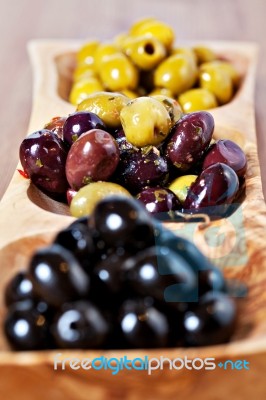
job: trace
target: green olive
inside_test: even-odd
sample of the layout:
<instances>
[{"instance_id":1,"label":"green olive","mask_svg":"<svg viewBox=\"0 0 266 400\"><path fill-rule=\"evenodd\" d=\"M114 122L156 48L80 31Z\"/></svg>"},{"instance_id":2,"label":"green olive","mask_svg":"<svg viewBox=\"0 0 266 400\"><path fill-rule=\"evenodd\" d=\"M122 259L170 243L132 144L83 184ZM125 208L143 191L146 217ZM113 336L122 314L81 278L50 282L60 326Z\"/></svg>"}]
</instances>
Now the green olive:
<instances>
[{"instance_id":1,"label":"green olive","mask_svg":"<svg viewBox=\"0 0 266 400\"><path fill-rule=\"evenodd\" d=\"M143 35L156 38L164 45L166 49L170 50L175 37L173 29L168 25L162 22L155 19L147 19L141 22L134 24L130 31L130 36L143 36Z\"/></svg>"},{"instance_id":2,"label":"green olive","mask_svg":"<svg viewBox=\"0 0 266 400\"><path fill-rule=\"evenodd\" d=\"M204 66L204 68L200 68L200 87L208 90L214 94L218 101L221 105L229 102L233 95L233 83L231 77L227 71L225 71L218 67L210 63Z\"/></svg>"},{"instance_id":3,"label":"green olive","mask_svg":"<svg viewBox=\"0 0 266 400\"><path fill-rule=\"evenodd\" d=\"M103 90L103 87L100 81L96 78L92 76L85 79L81 80L77 82L72 86L71 91L69 96L69 100L73 105L77 105L85 99L92 93L98 92Z\"/></svg>"},{"instance_id":4,"label":"green olive","mask_svg":"<svg viewBox=\"0 0 266 400\"><path fill-rule=\"evenodd\" d=\"M115 44L111 42L103 42L105 43L101 43L97 48L94 55L94 62L97 72L99 72L102 66L102 63L111 55L115 54L120 53L120 51L119 47Z\"/></svg>"},{"instance_id":5,"label":"green olive","mask_svg":"<svg viewBox=\"0 0 266 400\"><path fill-rule=\"evenodd\" d=\"M176 47L171 50L171 55L180 54L184 54L189 57L191 57L192 61L196 64L197 64L197 57L195 53L192 48L188 47Z\"/></svg>"},{"instance_id":6,"label":"green olive","mask_svg":"<svg viewBox=\"0 0 266 400\"><path fill-rule=\"evenodd\" d=\"M139 37L130 37L124 41L122 48L125 53L133 62L137 67L143 70L150 70L157 66L166 56L166 49L159 40L154 37L141 36Z\"/></svg>"},{"instance_id":7,"label":"green olive","mask_svg":"<svg viewBox=\"0 0 266 400\"><path fill-rule=\"evenodd\" d=\"M164 106L168 112L169 115L171 119L172 125L180 119L182 115L182 110L178 101L172 98L168 97L164 95L153 95L149 97L151 97L161 102Z\"/></svg>"},{"instance_id":8,"label":"green olive","mask_svg":"<svg viewBox=\"0 0 266 400\"><path fill-rule=\"evenodd\" d=\"M89 111L94 113L100 117L107 126L111 127L116 128L121 126L120 117L120 113L122 108L129 102L129 98L120 93L116 93L101 91L90 95L83 101L77 106L77 111Z\"/></svg>"},{"instance_id":9,"label":"green olive","mask_svg":"<svg viewBox=\"0 0 266 400\"><path fill-rule=\"evenodd\" d=\"M197 175L185 175L177 178L170 184L169 189L173 192L175 193L181 203L183 203L185 200L187 196L188 191L193 183L197 180Z\"/></svg>"},{"instance_id":10,"label":"green olive","mask_svg":"<svg viewBox=\"0 0 266 400\"><path fill-rule=\"evenodd\" d=\"M149 94L149 96L160 95L166 96L170 98L174 98L174 96L172 92L168 89L164 88L156 88L152 90Z\"/></svg>"},{"instance_id":11,"label":"green olive","mask_svg":"<svg viewBox=\"0 0 266 400\"><path fill-rule=\"evenodd\" d=\"M218 105L216 98L214 94L208 90L203 88L194 88L196 89L191 89L181 94L178 98L178 100L184 112L186 113L203 110L206 110L217 107Z\"/></svg>"},{"instance_id":12,"label":"green olive","mask_svg":"<svg viewBox=\"0 0 266 400\"><path fill-rule=\"evenodd\" d=\"M84 64L88 66L90 66L94 64L94 56L97 49L100 43L100 42L96 40L85 43L82 47L81 47L77 54L77 61L78 65L80 65Z\"/></svg>"},{"instance_id":13,"label":"green olive","mask_svg":"<svg viewBox=\"0 0 266 400\"><path fill-rule=\"evenodd\" d=\"M93 67L91 67L85 64L81 65L78 65L73 74L73 81L76 82L89 78L94 77L96 78L97 76Z\"/></svg>"},{"instance_id":14,"label":"green olive","mask_svg":"<svg viewBox=\"0 0 266 400\"><path fill-rule=\"evenodd\" d=\"M170 130L172 123L168 112L164 105L159 101L150 97L138 97L138 98L131 100L121 111L120 115L121 121L127 140L135 146L138 147L142 147L148 145L158 145L166 138Z\"/></svg>"},{"instance_id":15,"label":"green olive","mask_svg":"<svg viewBox=\"0 0 266 400\"><path fill-rule=\"evenodd\" d=\"M98 181L89 184L81 188L73 198L70 205L70 211L71 215L78 218L84 216L90 215L93 211L97 203L101 200L109 196L114 195L119 195L128 197L132 197L130 193L123 187L115 183L109 182Z\"/></svg>"},{"instance_id":16,"label":"green olive","mask_svg":"<svg viewBox=\"0 0 266 400\"><path fill-rule=\"evenodd\" d=\"M217 57L215 53L208 47L198 45L200 46L195 46L193 49L197 59L197 61L199 65L203 63L215 60Z\"/></svg>"},{"instance_id":17,"label":"green olive","mask_svg":"<svg viewBox=\"0 0 266 400\"><path fill-rule=\"evenodd\" d=\"M155 87L163 87L171 90L174 95L178 95L184 91L189 89L195 84L197 77L197 68L191 57L184 54L177 54L169 57L165 60L156 68L154 76Z\"/></svg>"},{"instance_id":18,"label":"green olive","mask_svg":"<svg viewBox=\"0 0 266 400\"><path fill-rule=\"evenodd\" d=\"M200 68L202 71L210 66L212 67L216 67L224 71L229 74L235 87L239 86L240 81L241 77L240 74L233 64L227 61L217 60L213 60L215 61L210 61L212 62L202 64Z\"/></svg>"},{"instance_id":19,"label":"green olive","mask_svg":"<svg viewBox=\"0 0 266 400\"><path fill-rule=\"evenodd\" d=\"M138 70L134 65L124 54L120 53L116 53L107 57L102 63L102 65L99 71L100 78L102 82L106 89L114 92L119 91L126 89L130 89L135 90L138 84Z\"/></svg>"}]
</instances>

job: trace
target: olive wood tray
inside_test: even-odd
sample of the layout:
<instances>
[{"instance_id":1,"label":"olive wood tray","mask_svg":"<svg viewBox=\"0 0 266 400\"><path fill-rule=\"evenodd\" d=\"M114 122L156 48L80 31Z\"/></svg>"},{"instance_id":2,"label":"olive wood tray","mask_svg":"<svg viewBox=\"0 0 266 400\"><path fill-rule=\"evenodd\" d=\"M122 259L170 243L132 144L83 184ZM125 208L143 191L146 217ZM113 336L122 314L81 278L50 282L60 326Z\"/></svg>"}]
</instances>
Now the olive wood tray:
<instances>
[{"instance_id":1,"label":"olive wood tray","mask_svg":"<svg viewBox=\"0 0 266 400\"><path fill-rule=\"evenodd\" d=\"M222 229L226 239L222 246L230 246L237 239L236 257L232 260L226 248L222 249L227 255L223 260L223 269L226 277L237 278L248 286L248 296L239 301L239 317L236 331L230 343L221 345L198 348L183 348L150 350L96 351L66 350L31 352L14 352L10 350L1 331L0 334L0 398L19 399L97 400L114 399L136 400L142 398L149 400L173 400L177 398L185 400L196 394L198 400L248 399L252 396L258 400L265 399L266 387L264 380L266 368L266 209L263 197L257 150L253 100L257 51L257 44L244 42L215 42L202 42L211 47L220 55L231 60L237 67L243 76L242 84L233 100L227 105L211 110L215 120L215 137L235 140L245 150L248 160L248 169L246 179L246 193L240 208L243 218L232 227L225 218L212 222L206 228L199 223L191 223L195 233L193 239L205 253L204 235L210 227ZM74 219L68 215L67 207L48 198L33 186L16 171L0 205L0 294L0 321L4 316L3 294L6 283L17 270L25 267L33 251L51 241L56 231L68 225ZM75 41L38 41L30 42L29 49L34 75L33 108L28 133L38 130L55 115L67 115L75 110L66 100L71 84L71 76L75 63L75 53L82 43ZM197 370L157 370L150 376L144 371L128 371L124 369L114 376L110 370L71 370L68 366L65 371L54 370L53 361L56 353L62 353L61 357L92 358L101 356L121 358L125 355L129 358L148 356L153 357L181 358L214 357L217 364L226 360L248 360L251 370L225 370L218 367L213 371ZM182 234L185 223L166 223L173 230Z\"/></svg>"}]
</instances>

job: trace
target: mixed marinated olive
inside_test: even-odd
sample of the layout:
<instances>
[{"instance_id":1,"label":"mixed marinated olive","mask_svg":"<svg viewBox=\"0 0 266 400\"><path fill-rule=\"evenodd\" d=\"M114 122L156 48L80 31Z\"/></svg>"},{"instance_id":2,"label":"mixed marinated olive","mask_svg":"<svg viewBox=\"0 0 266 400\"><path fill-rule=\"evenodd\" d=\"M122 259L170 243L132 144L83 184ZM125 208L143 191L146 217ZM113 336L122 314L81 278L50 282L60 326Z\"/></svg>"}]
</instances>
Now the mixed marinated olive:
<instances>
[{"instance_id":1,"label":"mixed marinated olive","mask_svg":"<svg viewBox=\"0 0 266 400\"><path fill-rule=\"evenodd\" d=\"M5 335L12 348L16 350L33 350L63 348L113 349L124 348L149 348L183 346L203 346L228 342L235 330L237 311L236 303L230 294L230 286L221 273L198 249L193 243L169 231L157 220L153 219L140 201L123 195L117 195L98 202L90 216L79 219L58 233L55 237L52 244L35 252L30 259L28 267L16 274L6 286L5 299L7 310L4 322Z\"/></svg>"},{"instance_id":2,"label":"mixed marinated olive","mask_svg":"<svg viewBox=\"0 0 266 400\"><path fill-rule=\"evenodd\" d=\"M92 41L86 42L78 51L76 59L76 67L73 74L73 80L69 96L69 101L76 106L94 92L103 91L120 92L131 98L161 94L177 100L180 104L183 112L190 112L214 108L229 102L237 91L241 81L241 75L233 64L229 61L215 53L212 49L201 45L190 47L174 45L175 35L174 30L167 24L152 18L146 18L133 24L128 31L119 35L109 42Z\"/></svg>"},{"instance_id":3,"label":"mixed marinated olive","mask_svg":"<svg viewBox=\"0 0 266 400\"><path fill-rule=\"evenodd\" d=\"M96 202L111 194L121 193L136 197L144 203L149 211L154 214L171 212L176 210L193 213L203 209L206 214L216 205L229 204L237 200L243 188L247 163L245 154L237 144L230 140L213 140L215 125L213 116L207 111L200 111L184 114L175 100L163 95L146 96L130 99L120 93L99 92L91 95L79 105L77 111L66 117L56 117L46 124L44 128L26 137L20 147L20 157L24 175L28 176L37 187L56 198L69 202L71 214L76 217L89 215Z\"/></svg>"}]
</instances>

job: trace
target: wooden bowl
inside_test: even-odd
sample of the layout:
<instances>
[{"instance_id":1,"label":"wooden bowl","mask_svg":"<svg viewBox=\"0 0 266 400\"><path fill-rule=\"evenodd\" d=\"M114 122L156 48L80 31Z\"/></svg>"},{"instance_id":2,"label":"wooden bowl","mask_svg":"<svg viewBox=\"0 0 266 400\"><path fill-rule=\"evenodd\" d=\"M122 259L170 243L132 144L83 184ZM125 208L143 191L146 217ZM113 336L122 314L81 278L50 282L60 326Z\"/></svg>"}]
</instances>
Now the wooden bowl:
<instances>
[{"instance_id":1,"label":"wooden bowl","mask_svg":"<svg viewBox=\"0 0 266 400\"><path fill-rule=\"evenodd\" d=\"M248 286L248 295L239 301L239 316L236 331L230 343L221 345L198 348L114 351L66 350L31 352L12 352L0 332L0 367L1 381L0 388L1 398L18 399L89 400L121 399L130 400L144 398L148 400L190 399L195 394L198 400L248 399L252 396L258 400L265 399L266 389L264 378L266 367L266 241L265 235L266 209L262 192L260 172L257 152L253 96L257 55L257 47L254 43L214 42L204 42L210 47L236 64L243 75L243 82L234 99L227 105L211 110L216 122L215 138L230 138L240 144L246 153L248 160L245 197L237 211L230 218L214 221L204 227L198 223L167 223L168 227L178 233L190 237L224 272L227 277L236 278ZM69 216L67 207L48 198L16 172L0 204L0 289L1 295L0 314L1 322L5 313L2 296L7 282L15 271L25 267L34 250L51 242L55 232L69 224L74 219ZM34 89L33 108L28 133L37 130L53 117L73 112L75 108L66 101L71 83L71 76L75 63L75 52L82 43L74 41L35 41L30 43L29 48L34 74ZM215 358L216 369L212 370L169 369L167 362L164 369L154 370L150 376L146 370L122 370L114 376L110 370L73 370L68 367L64 370L54 370L54 357L61 352L60 358L72 357L81 359L101 357L156 358L165 357L171 360L178 358ZM224 370L225 360L246 360L250 369L236 367L232 370L232 363ZM212 246L205 240L212 228L220 234L212 235ZM220 243L221 232L225 239Z\"/></svg>"}]
</instances>

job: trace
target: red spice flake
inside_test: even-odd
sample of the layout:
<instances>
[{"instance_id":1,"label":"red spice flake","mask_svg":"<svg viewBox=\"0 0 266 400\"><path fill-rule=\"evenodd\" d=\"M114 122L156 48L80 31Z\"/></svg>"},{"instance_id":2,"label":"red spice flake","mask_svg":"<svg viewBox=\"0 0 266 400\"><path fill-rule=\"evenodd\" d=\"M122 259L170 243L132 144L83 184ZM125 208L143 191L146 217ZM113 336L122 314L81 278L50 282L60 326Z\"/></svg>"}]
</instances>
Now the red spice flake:
<instances>
[{"instance_id":1,"label":"red spice flake","mask_svg":"<svg viewBox=\"0 0 266 400\"><path fill-rule=\"evenodd\" d=\"M26 179L29 179L29 177L27 173L23 170L17 169L17 170L20 174L22 176Z\"/></svg>"}]
</instances>

